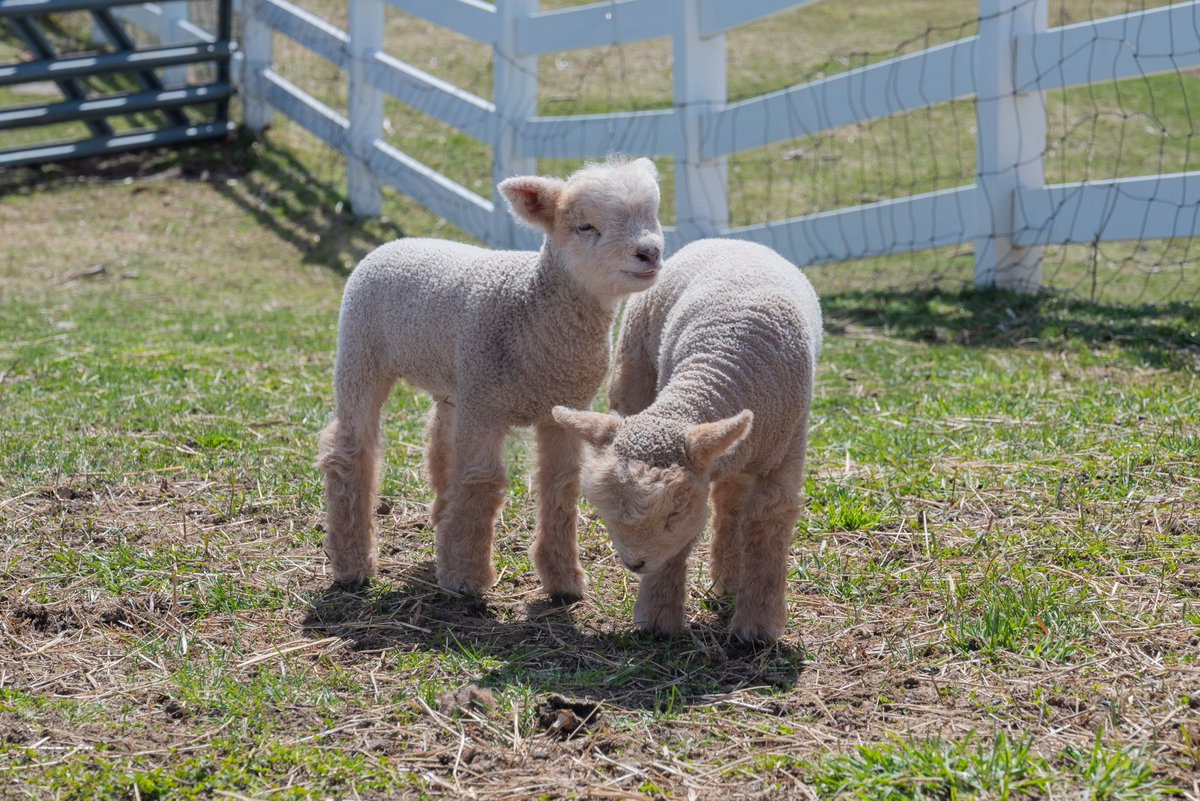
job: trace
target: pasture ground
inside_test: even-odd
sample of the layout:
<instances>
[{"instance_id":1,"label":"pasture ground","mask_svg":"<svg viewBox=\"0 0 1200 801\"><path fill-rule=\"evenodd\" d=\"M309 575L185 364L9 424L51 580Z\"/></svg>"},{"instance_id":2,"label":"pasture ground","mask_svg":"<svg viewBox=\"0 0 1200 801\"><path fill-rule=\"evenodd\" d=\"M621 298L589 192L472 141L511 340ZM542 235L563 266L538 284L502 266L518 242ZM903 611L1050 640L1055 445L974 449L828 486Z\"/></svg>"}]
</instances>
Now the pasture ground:
<instances>
[{"instance_id":1,"label":"pasture ground","mask_svg":"<svg viewBox=\"0 0 1200 801\"><path fill-rule=\"evenodd\" d=\"M321 487L313 463L315 436L328 415L337 305L346 268L375 243L405 232L390 222L355 223L333 211L339 198L270 140L216 154L142 156L0 176L0 778L1 798L951 799L1200 799L1200 311L1192 301L1142 306L923 287L897 292L813 273L824 294L827 334L815 404L807 503L791 554L790 630L777 648L748 652L725 639L727 609L705 597L706 571L697 563L690 582L690 631L670 643L639 636L629 624L635 582L618 566L590 509L583 507L582 549L593 589L585 601L563 609L546 603L525 554L532 528L525 444L511 447L511 492L498 533L499 585L481 601L448 597L433 588L420 450L425 398L400 386L388 406L387 469L379 514L384 574L362 595L332 590L320 544Z\"/></svg>"}]
</instances>

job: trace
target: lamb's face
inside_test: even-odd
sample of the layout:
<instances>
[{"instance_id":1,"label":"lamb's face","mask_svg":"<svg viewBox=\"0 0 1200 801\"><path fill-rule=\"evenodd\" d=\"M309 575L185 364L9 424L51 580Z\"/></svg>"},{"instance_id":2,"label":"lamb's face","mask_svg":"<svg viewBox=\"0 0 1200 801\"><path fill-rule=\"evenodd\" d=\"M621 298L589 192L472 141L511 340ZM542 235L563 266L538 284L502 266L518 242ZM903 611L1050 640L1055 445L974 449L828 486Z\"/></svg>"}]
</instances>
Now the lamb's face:
<instances>
[{"instance_id":1,"label":"lamb's face","mask_svg":"<svg viewBox=\"0 0 1200 801\"><path fill-rule=\"evenodd\" d=\"M565 267L585 289L602 300L615 304L631 293L650 288L662 266L663 236L657 216L659 194L657 170L650 160L616 161L586 166L566 180L529 176L506 179L498 187L509 203L515 217L544 231L561 257Z\"/></svg>"},{"instance_id":2,"label":"lamb's face","mask_svg":"<svg viewBox=\"0 0 1200 801\"><path fill-rule=\"evenodd\" d=\"M748 411L712 423L690 424L645 413L627 417L554 407L554 420L593 446L582 471L582 490L604 521L617 554L626 568L638 573L653 573L700 536L704 528L711 471L717 460L737 447L750 431L753 415Z\"/></svg>"},{"instance_id":3,"label":"lamb's face","mask_svg":"<svg viewBox=\"0 0 1200 801\"><path fill-rule=\"evenodd\" d=\"M550 236L564 257L567 268L593 294L615 300L651 287L661 269L664 241L658 217L659 193L656 169L648 159L628 163L592 166L575 173L567 182L559 201L555 224Z\"/></svg>"},{"instance_id":4,"label":"lamb's face","mask_svg":"<svg viewBox=\"0 0 1200 801\"><path fill-rule=\"evenodd\" d=\"M708 478L685 467L656 468L638 460L622 458L607 446L586 459L583 475L583 492L603 519L614 548L623 566L635 573L653 573L700 536L705 526Z\"/></svg>"}]
</instances>

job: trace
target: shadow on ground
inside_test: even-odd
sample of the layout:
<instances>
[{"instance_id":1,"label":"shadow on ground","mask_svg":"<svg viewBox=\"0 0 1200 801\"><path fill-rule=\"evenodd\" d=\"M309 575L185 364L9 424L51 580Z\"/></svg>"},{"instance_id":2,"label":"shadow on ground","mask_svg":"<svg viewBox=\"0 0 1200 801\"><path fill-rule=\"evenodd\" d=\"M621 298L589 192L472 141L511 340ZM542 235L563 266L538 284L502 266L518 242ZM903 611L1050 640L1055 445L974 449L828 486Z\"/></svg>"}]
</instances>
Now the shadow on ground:
<instances>
[{"instance_id":1,"label":"shadow on ground","mask_svg":"<svg viewBox=\"0 0 1200 801\"><path fill-rule=\"evenodd\" d=\"M1200 368L1200 304L1180 302L1145 305L1116 305L1075 298L1047 291L1031 296L991 290L957 290L863 291L830 294L822 298L827 331L833 334L855 333L855 329L870 329L892 337L927 343L988 347L1036 347L1039 351L1076 345L1119 349L1151 367L1174 368Z\"/></svg>"},{"instance_id":2,"label":"shadow on ground","mask_svg":"<svg viewBox=\"0 0 1200 801\"><path fill-rule=\"evenodd\" d=\"M381 219L359 220L352 215L348 200L331 186L319 180L290 152L272 145L268 139L255 139L247 134L243 139L244 146L252 155L252 166L236 181L219 182L216 186L221 194L250 214L259 224L304 253L303 263L327 268L346 276L361 258L383 242L407 236L399 226Z\"/></svg>"},{"instance_id":3,"label":"shadow on ground","mask_svg":"<svg viewBox=\"0 0 1200 801\"><path fill-rule=\"evenodd\" d=\"M451 596L437 589L431 563L407 567L392 575L390 583L358 594L332 588L311 599L313 606L304 623L305 632L314 637L338 636L350 640L356 650L377 650L397 647L441 654L470 671L469 662L481 665L473 683L485 689L506 689L516 685L533 693L550 692L581 696L621 708L666 710L712 702L716 696L754 686L786 691L795 685L804 664L804 651L785 643L753 650L725 640L726 624L711 613L693 623L688 633L670 640L658 640L635 630L629 620L613 620L611 628L598 629L583 620L597 616L577 606L559 606L537 591L521 594L530 600L506 600L503 586L483 599Z\"/></svg>"},{"instance_id":4,"label":"shadow on ground","mask_svg":"<svg viewBox=\"0 0 1200 801\"><path fill-rule=\"evenodd\" d=\"M0 171L0 197L49 191L78 184L105 184L178 178L210 184L216 192L247 212L257 223L303 253L303 263L327 268L345 276L365 254L384 242L407 235L399 226L379 219L357 220L351 213L345 196L316 178L294 155L241 129L223 140L173 149L157 149L105 155Z\"/></svg>"}]
</instances>

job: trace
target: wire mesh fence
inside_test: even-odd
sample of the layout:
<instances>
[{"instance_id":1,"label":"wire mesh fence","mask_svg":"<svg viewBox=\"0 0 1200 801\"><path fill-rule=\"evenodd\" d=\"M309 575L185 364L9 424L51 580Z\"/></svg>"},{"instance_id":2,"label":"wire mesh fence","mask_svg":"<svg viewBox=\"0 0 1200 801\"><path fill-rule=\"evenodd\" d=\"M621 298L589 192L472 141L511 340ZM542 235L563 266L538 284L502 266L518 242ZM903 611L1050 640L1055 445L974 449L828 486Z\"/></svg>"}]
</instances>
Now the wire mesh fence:
<instances>
[{"instance_id":1,"label":"wire mesh fence","mask_svg":"<svg viewBox=\"0 0 1200 801\"><path fill-rule=\"evenodd\" d=\"M887 3L808 3L725 33L726 134L737 147L724 156L726 227L736 230L941 192L932 228L894 220L887 231L863 232L867 217L833 226L833 244L802 228L774 228L786 250L837 253L837 259L814 258L804 266L828 290L866 286L955 288L972 284L980 242L978 197L965 189L980 179L977 100L992 99L975 92L922 104L903 97L922 92L926 80L977 81L975 60L956 56L946 61L952 76L919 75L915 88L899 70L876 91L851 82L846 96L787 97L787 88L861 71L935 48L974 42L986 17L975 0L907 0ZM1140 15L1093 33L1088 57L1114 63L1090 65L1091 82L1062 88L1053 76L1075 68L1080 42L1063 38L1059 53L1038 53L1039 84L1020 88L1035 95L1044 132L1036 146L1022 141L1019 169L1035 164L1042 184L1099 184L1144 176L1185 175L1196 171L1194 107L1200 97L1200 65L1195 43L1200 14L1195 4L1120 0L1027 0L1042 7L1051 28L1172 6L1192 16L1192 34L1147 40ZM1139 234L1131 240L1060 241L1019 207L1007 236L1040 250L1041 285L1079 297L1125 304L1200 300L1200 264L1194 243L1200 220L1193 180L1178 198L1149 206ZM578 49L553 49L536 56L537 116L556 120L529 132L539 172L563 173L582 163L588 134L565 118L687 109L676 97L670 36ZM419 102L384 101L381 141L484 199L491 198L494 153L491 143L446 122L448 99L429 91ZM385 53L438 82L500 104L493 91L493 48L389 6L383 21ZM345 119L352 113L347 71L278 31L272 35L272 69ZM615 123L614 150L654 156L663 176L663 224L676 224L676 128L651 115ZM346 173L344 160L277 114L273 137L296 149L317 180L340 186ZM444 220L389 192L384 211L411 234L457 235ZM761 115L738 115L736 105L768 93L786 95L768 110L766 125L790 125L794 135L764 144ZM296 5L340 30L348 30L347 4L328 0L302 0ZM841 106L855 114L878 107L866 119L826 128L815 118ZM887 255L857 244L873 236L894 237ZM1150 68L1130 74L1116 63L1132 55ZM582 6L574 0L542 0L540 11ZM189 15L201 26L207 3L189 0ZM1145 187L1115 188L1115 193L1137 194Z\"/></svg>"}]
</instances>

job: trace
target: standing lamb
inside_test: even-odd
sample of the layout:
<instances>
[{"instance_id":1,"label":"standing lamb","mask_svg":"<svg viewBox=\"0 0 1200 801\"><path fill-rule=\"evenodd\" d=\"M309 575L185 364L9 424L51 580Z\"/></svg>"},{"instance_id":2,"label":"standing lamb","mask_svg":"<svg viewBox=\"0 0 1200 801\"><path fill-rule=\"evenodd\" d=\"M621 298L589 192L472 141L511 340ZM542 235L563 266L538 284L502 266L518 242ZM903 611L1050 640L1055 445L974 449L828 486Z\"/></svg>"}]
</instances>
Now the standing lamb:
<instances>
[{"instance_id":1,"label":"standing lamb","mask_svg":"<svg viewBox=\"0 0 1200 801\"><path fill-rule=\"evenodd\" d=\"M608 369L611 331L616 308L629 294L651 287L662 265L663 238L657 216L659 193L654 163L643 159L586 166L566 179L515 176L498 184L516 218L546 233L541 252L493 251L441 240L401 239L379 247L361 261L347 281L341 308L334 380L335 418L320 434L318 466L325 472L327 515L325 542L336 583L348 588L360 587L376 571L377 543L372 524L380 465L380 411L393 383L400 377L430 393L436 402L428 424L427 468L435 497L430 526L435 529L437 581L445 589L477 595L496 583L492 552L493 527L506 491L502 444L511 426L533 426L536 431L539 508L532 557L547 593L562 597L581 597L587 587L576 544L580 444L551 418L554 404L588 405Z\"/></svg>"},{"instance_id":2,"label":"standing lamb","mask_svg":"<svg viewBox=\"0 0 1200 801\"><path fill-rule=\"evenodd\" d=\"M710 488L714 506L710 567L716 594L735 596L732 632L746 642L775 642L785 628L787 557L798 513L814 378L823 334L819 299L801 271L766 246L739 241L712 239L691 243L667 261L658 284L626 305L609 392L610 408L626 417L555 407L553 417L595 447L584 468L583 491L602 516L623 565L642 576L633 614L636 624L654 633L670 636L683 627L687 556L703 531Z\"/></svg>"}]
</instances>

